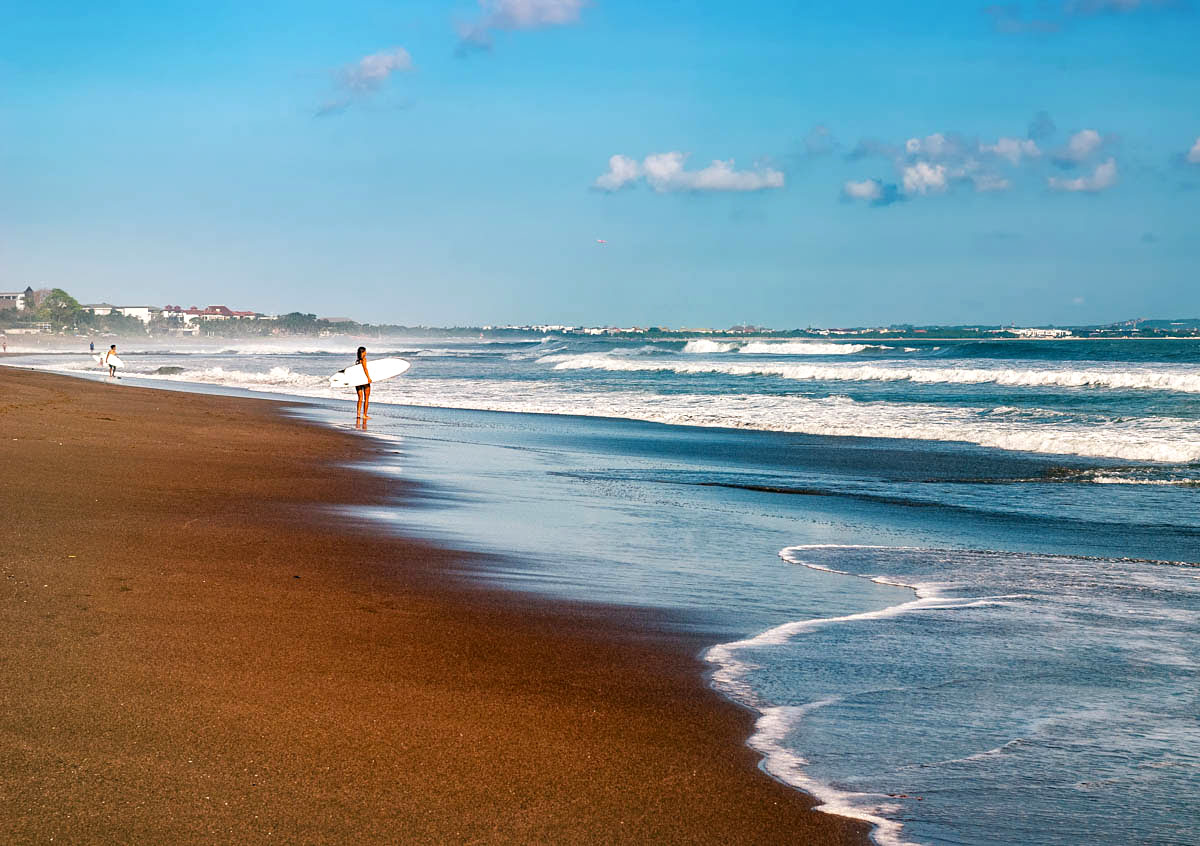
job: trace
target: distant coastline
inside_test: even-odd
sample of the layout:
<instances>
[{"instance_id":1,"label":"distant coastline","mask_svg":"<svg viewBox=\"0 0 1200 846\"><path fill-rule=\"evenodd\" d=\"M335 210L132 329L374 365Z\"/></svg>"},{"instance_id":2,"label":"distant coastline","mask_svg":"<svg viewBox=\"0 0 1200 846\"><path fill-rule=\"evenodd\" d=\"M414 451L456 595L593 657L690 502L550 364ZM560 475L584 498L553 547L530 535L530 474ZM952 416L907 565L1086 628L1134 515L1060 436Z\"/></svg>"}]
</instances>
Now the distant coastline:
<instances>
[{"instance_id":1,"label":"distant coastline","mask_svg":"<svg viewBox=\"0 0 1200 846\"><path fill-rule=\"evenodd\" d=\"M590 337L622 340L685 341L699 339L726 342L745 342L757 340L885 341L936 341L1155 339L1200 338L1200 318L1154 319L1141 318L1100 325L1043 325L1029 326L978 324L895 324L871 327L816 327L777 329L745 324L725 328L671 328L663 326L582 326L559 324L522 324L438 327L358 322L348 317L324 317L297 311L273 315L212 304L205 308L172 306L121 306L108 303L82 304L62 288L35 290L30 287L8 295L0 293L0 334L15 336L144 337L238 338L255 337L408 337L421 338L476 337L487 340L520 340L558 336L566 338Z\"/></svg>"}]
</instances>

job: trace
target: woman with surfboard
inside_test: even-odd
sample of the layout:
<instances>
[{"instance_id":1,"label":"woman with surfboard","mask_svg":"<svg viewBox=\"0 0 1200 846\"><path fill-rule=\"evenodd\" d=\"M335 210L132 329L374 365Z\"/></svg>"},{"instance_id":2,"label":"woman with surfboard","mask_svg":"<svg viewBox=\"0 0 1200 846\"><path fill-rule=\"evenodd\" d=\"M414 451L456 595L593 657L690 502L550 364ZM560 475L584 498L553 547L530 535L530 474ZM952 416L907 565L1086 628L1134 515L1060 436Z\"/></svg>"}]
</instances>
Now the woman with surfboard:
<instances>
[{"instance_id":1,"label":"woman with surfboard","mask_svg":"<svg viewBox=\"0 0 1200 846\"><path fill-rule=\"evenodd\" d=\"M356 365L362 367L363 373L367 380L365 384L357 385L357 418L364 420L370 419L367 413L371 387L371 378L367 367L365 346L360 346L357 351Z\"/></svg>"},{"instance_id":2,"label":"woman with surfboard","mask_svg":"<svg viewBox=\"0 0 1200 846\"><path fill-rule=\"evenodd\" d=\"M374 376L369 372L367 366L366 347L360 346L357 351L356 361L354 365L337 372L330 377L330 388L355 387L357 394L357 419L365 421L369 418L368 411L371 386L375 381L382 381L393 378L407 371L410 366L409 362L399 358L379 358L372 366Z\"/></svg>"},{"instance_id":3,"label":"woman with surfboard","mask_svg":"<svg viewBox=\"0 0 1200 846\"><path fill-rule=\"evenodd\" d=\"M108 365L109 373L109 377L115 377L116 373L118 359L116 348L116 344L112 344L103 361Z\"/></svg>"}]
</instances>

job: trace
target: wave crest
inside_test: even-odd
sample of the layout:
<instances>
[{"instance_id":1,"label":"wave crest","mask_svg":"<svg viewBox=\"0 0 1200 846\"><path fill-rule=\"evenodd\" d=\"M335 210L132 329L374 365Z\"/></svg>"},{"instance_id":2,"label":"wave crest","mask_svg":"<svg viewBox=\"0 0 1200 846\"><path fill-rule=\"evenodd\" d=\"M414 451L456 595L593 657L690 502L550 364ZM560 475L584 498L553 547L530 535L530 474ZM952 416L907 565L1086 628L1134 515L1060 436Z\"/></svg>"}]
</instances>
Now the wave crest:
<instances>
[{"instance_id":1,"label":"wave crest","mask_svg":"<svg viewBox=\"0 0 1200 846\"><path fill-rule=\"evenodd\" d=\"M737 376L770 376L801 381L875 381L886 382L907 381L919 384L994 384L1016 387L1087 387L1120 390L1153 390L1200 394L1200 372L1194 368L1180 369L1141 369L975 368L872 364L795 364L651 361L634 361L614 358L601 354L545 356L539 361L553 364L557 370L667 371L683 374L721 374Z\"/></svg>"}]
</instances>

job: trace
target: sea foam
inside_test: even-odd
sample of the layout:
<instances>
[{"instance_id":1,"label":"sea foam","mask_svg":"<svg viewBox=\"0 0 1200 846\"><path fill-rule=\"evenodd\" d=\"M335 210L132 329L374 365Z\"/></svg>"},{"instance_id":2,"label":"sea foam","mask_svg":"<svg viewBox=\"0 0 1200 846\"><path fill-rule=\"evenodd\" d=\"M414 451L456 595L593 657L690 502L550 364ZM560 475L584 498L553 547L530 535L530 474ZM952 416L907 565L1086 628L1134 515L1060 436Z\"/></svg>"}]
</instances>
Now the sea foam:
<instances>
[{"instance_id":1,"label":"sea foam","mask_svg":"<svg viewBox=\"0 0 1200 846\"><path fill-rule=\"evenodd\" d=\"M705 339L694 339L687 342L682 350L684 354L704 355L709 354L738 353L752 355L808 355L812 356L829 355L848 355L862 352L869 349L885 350L892 348L883 346L848 343L833 343L814 341L766 341L722 342Z\"/></svg>"},{"instance_id":2,"label":"sea foam","mask_svg":"<svg viewBox=\"0 0 1200 846\"><path fill-rule=\"evenodd\" d=\"M859 402L843 396L820 397L762 394L660 394L642 390L586 390L549 380L524 382L517 392L511 380L419 378L387 381L374 386L373 401L425 406L543 414L561 414L632 419L675 425L736 428L844 437L865 437L933 441L957 441L1005 450L1183 464L1200 460L1200 421L1162 416L1115 418L1103 415L1064 414L1055 410L1034 408L947 406L914 402ZM312 397L345 398L350 393L329 388L328 375L314 375L279 366L256 370L218 366L186 370L172 374L140 373L135 365L125 375L147 379L220 385L256 391L286 393ZM96 371L91 360L38 365L46 370ZM604 358L606 366L627 370L657 369L637 360Z\"/></svg>"},{"instance_id":3,"label":"sea foam","mask_svg":"<svg viewBox=\"0 0 1200 846\"><path fill-rule=\"evenodd\" d=\"M806 381L894 382L905 381L920 384L993 384L1017 387L1055 387L1169 391L1185 393L1200 393L1200 371L1194 367L1180 368L1159 367L1134 369L1027 367L964 368L960 367L916 366L908 362L894 365L876 364L785 364L656 360L640 361L594 354L547 355L538 361L560 370L582 370L664 372L683 374L722 374L736 376L773 376L786 379Z\"/></svg>"}]
</instances>

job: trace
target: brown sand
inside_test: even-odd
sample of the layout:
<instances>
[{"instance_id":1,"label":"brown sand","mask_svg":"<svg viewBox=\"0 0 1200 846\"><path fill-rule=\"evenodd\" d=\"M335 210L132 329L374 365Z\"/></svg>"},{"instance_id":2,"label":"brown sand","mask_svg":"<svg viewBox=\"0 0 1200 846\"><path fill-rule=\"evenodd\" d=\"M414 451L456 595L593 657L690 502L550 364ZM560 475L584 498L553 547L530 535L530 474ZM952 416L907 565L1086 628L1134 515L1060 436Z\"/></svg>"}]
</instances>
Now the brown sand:
<instances>
[{"instance_id":1,"label":"brown sand","mask_svg":"<svg viewBox=\"0 0 1200 846\"><path fill-rule=\"evenodd\" d=\"M0 842L183 843L533 842L864 843L864 825L810 810L811 800L763 775L745 744L752 718L713 693L703 682L697 641L655 627L650 615L549 603L464 586L446 574L469 565L454 553L357 529L337 532L317 519L323 505L395 500L398 484L347 470L339 463L371 458L370 441L284 418L277 403L132 388L0 368Z\"/></svg>"}]
</instances>

